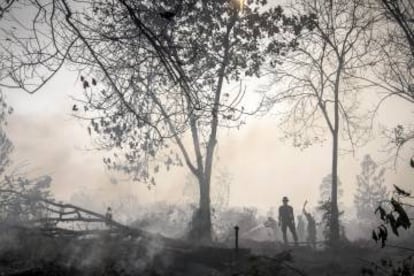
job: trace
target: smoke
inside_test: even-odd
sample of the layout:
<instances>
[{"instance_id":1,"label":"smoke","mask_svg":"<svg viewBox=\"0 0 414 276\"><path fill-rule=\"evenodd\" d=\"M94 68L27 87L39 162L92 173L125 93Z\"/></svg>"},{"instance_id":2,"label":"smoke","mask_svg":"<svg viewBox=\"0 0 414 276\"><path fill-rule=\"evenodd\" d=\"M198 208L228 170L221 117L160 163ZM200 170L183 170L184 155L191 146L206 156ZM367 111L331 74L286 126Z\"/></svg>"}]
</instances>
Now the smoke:
<instances>
[{"instance_id":1,"label":"smoke","mask_svg":"<svg viewBox=\"0 0 414 276\"><path fill-rule=\"evenodd\" d=\"M29 174L38 175L49 174L53 179L51 189L54 196L59 200L69 201L102 213L108 206L112 206L116 217L119 221L130 224L144 218L144 213L153 214L162 203L173 209L182 204L197 203L194 199L198 193L196 183L191 187L192 191L184 198L183 193L185 189L188 172L185 168L174 168L169 171L161 171L158 176L157 185L149 191L145 185L130 182L127 178L105 170L102 159L106 152L93 150L94 146L82 122L70 116L71 105L65 93L52 95L45 93L31 97L27 96L11 97L10 103L16 110L9 120L7 132L15 147L13 158L16 164L27 161ZM290 146L289 142L280 142L282 133L275 122L274 118L251 118L249 124L240 129L220 130L216 153L215 174L224 168L230 177L228 184L221 180L213 183L212 197L223 209L241 206L253 206L263 213L268 210L279 206L283 196L288 196L296 214L300 214L303 203L308 199L310 210L316 206L319 195L319 186L323 177L330 173L331 152L329 141L322 145L315 145L303 151ZM356 185L356 176L360 171L360 162L365 154L370 152L375 160L383 160L384 153L378 153L383 141L374 140L366 146L358 149L355 155L341 155L339 165L339 176L343 183L344 194L343 201L346 210L344 215L350 222L353 218L353 198ZM398 167L398 171L388 171L386 183L390 187L393 183L408 187L414 172L403 164ZM176 237L185 231L187 221L192 216L185 214L181 226L165 227L161 219L153 224L149 230ZM409 118L408 114L395 112L395 103L386 107L387 118L380 118L380 122L386 122L389 127L400 121L401 117ZM220 209L214 206L218 210L215 214L218 218ZM65 84L71 83L66 79Z\"/></svg>"}]
</instances>

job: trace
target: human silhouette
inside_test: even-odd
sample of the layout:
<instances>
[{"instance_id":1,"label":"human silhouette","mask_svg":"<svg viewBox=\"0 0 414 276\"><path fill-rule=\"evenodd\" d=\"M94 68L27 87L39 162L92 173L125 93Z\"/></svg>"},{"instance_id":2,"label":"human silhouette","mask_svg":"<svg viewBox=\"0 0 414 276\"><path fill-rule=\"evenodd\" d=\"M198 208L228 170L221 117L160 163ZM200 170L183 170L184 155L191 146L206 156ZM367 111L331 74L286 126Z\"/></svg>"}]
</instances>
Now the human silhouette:
<instances>
[{"instance_id":1,"label":"human silhouette","mask_svg":"<svg viewBox=\"0 0 414 276\"><path fill-rule=\"evenodd\" d=\"M314 217L309 213L306 211L306 207L307 201L305 201L303 208L303 213L305 216L307 220L307 237L306 241L312 246L310 247L316 248L316 225Z\"/></svg>"},{"instance_id":2,"label":"human silhouette","mask_svg":"<svg viewBox=\"0 0 414 276\"><path fill-rule=\"evenodd\" d=\"M298 240L300 241L304 241L305 233L305 223L302 215L298 215L297 218L297 232Z\"/></svg>"},{"instance_id":3,"label":"human silhouette","mask_svg":"<svg viewBox=\"0 0 414 276\"><path fill-rule=\"evenodd\" d=\"M284 243L286 244L288 243L287 236L287 227L290 230L296 245L298 241L296 233L294 217L293 209L292 207L288 205L288 199L285 195L282 200L283 201L283 205L279 207L279 226L280 224L282 230Z\"/></svg>"},{"instance_id":4,"label":"human silhouette","mask_svg":"<svg viewBox=\"0 0 414 276\"><path fill-rule=\"evenodd\" d=\"M113 214L112 216L112 211L111 207L108 207L107 210L105 217L105 223L106 225L110 225L110 223L112 220Z\"/></svg>"}]
</instances>

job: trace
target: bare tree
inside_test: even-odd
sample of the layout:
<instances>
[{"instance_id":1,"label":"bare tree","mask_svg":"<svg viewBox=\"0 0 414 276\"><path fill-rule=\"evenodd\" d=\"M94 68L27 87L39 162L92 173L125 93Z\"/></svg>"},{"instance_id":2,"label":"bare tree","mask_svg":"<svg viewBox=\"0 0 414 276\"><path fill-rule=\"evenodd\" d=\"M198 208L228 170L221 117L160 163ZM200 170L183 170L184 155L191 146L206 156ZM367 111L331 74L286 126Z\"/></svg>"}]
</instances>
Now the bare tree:
<instances>
[{"instance_id":1,"label":"bare tree","mask_svg":"<svg viewBox=\"0 0 414 276\"><path fill-rule=\"evenodd\" d=\"M372 67L374 72L375 78L365 78L365 80L378 87L386 94L381 101L378 106L385 100L391 96L397 96L411 103L414 103L414 82L413 78L414 50L414 5L412 1L402 0L393 1L385 0L376 0L370 7L376 10L381 17L381 24L378 24L376 31L378 34L376 37L376 43L379 50L374 53L378 55L377 60Z\"/></svg>"},{"instance_id":2,"label":"bare tree","mask_svg":"<svg viewBox=\"0 0 414 276\"><path fill-rule=\"evenodd\" d=\"M103 11L109 16L115 5L122 5L125 9L122 15L127 16L129 12L133 15L134 10L129 1L118 0L114 2L99 0L88 3L81 1L71 1L70 5L67 0L19 1L10 0L0 4L0 18L1 22L0 31L1 36L0 51L0 86L8 88L18 88L30 93L35 93L40 89L60 71L65 64L76 64L84 67L98 61L93 59L85 59L83 55L92 49L85 47L85 39L76 23L83 27L87 27L89 22L97 16L99 11ZM139 29L139 34L152 50L154 54L160 58L170 78L179 83L182 89L188 91L178 61L166 50L164 37L158 37L157 32L163 26L147 24L142 21L148 19L148 13L146 18L139 16L134 16L132 25ZM149 5L148 1L140 1L135 3L144 8ZM158 13L165 16L165 10ZM99 63L95 65L99 68Z\"/></svg>"},{"instance_id":3,"label":"bare tree","mask_svg":"<svg viewBox=\"0 0 414 276\"><path fill-rule=\"evenodd\" d=\"M369 128L364 116L365 112L359 107L359 93L365 84L357 81L351 75L362 74L370 64L370 52L372 44L373 26L377 19L375 15L371 15L372 10L365 7L364 2L360 0L350 1L339 0L333 1L316 1L298 0L292 9L295 14L300 14L304 12L317 15L317 17L311 31L302 33L297 40L297 50L286 56L282 66L273 61L273 71L276 82L285 84L284 89L277 89L275 95L269 98L269 104L284 103L280 109L286 108L282 123L287 126L287 138L294 138L294 145L303 148L307 147L316 142L322 142L326 129L332 140L332 176L330 230L330 241L334 244L339 240L338 207L338 164L339 142L342 137L348 144L353 152L355 146L363 143Z\"/></svg>"},{"instance_id":4,"label":"bare tree","mask_svg":"<svg viewBox=\"0 0 414 276\"><path fill-rule=\"evenodd\" d=\"M384 101L390 97L396 96L410 103L414 103L414 4L410 1L402 0L392 1L380 0L379 7L385 17L383 23L386 28L383 37L377 41L381 48L382 60L374 69L378 78L374 82L385 94L378 105L378 109ZM414 138L414 130L412 126L406 125L399 125L391 131L391 140L396 149L396 156L398 156L401 149L405 144Z\"/></svg>"},{"instance_id":5,"label":"bare tree","mask_svg":"<svg viewBox=\"0 0 414 276\"><path fill-rule=\"evenodd\" d=\"M366 1L367 8L371 9L377 15L380 22L376 24L375 35L373 39L375 46L375 50L371 52L372 61L365 75L350 74L352 77L364 82L376 90L381 97L375 109L374 116L387 99L394 97L400 98L409 103L414 103L414 6L411 0L398 0L394 1L384 0ZM393 129L384 131L390 142L389 151L395 151L398 158L402 146L414 138L414 131L411 125L398 125Z\"/></svg>"},{"instance_id":6,"label":"bare tree","mask_svg":"<svg viewBox=\"0 0 414 276\"><path fill-rule=\"evenodd\" d=\"M414 5L412 1L406 0L388 1L390 0L379 0L380 6L382 9L386 18L394 23L399 30L397 33L398 34L394 33L395 36L402 36L405 41L404 45L411 53L414 58Z\"/></svg>"}]
</instances>

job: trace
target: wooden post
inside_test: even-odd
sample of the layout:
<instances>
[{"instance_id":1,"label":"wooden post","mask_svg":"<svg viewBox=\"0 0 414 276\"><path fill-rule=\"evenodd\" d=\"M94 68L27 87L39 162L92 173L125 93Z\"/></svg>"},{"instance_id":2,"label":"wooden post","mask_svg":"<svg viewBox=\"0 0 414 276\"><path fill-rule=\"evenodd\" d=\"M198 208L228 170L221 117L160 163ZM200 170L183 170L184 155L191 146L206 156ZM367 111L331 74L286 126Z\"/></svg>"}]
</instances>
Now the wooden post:
<instances>
[{"instance_id":1,"label":"wooden post","mask_svg":"<svg viewBox=\"0 0 414 276\"><path fill-rule=\"evenodd\" d=\"M239 247L238 242L238 235L239 227L237 225L234 227L235 231L235 249L237 253Z\"/></svg>"}]
</instances>

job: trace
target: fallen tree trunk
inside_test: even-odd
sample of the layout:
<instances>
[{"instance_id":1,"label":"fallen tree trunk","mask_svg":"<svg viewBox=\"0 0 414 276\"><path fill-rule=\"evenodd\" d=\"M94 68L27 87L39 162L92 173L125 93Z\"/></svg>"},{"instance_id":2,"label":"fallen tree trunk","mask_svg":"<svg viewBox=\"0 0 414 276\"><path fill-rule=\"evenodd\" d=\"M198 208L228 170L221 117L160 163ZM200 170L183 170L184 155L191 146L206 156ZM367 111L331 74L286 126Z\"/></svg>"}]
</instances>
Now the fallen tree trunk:
<instances>
[{"instance_id":1,"label":"fallen tree trunk","mask_svg":"<svg viewBox=\"0 0 414 276\"><path fill-rule=\"evenodd\" d=\"M112 234L121 235L125 237L140 238L146 242L150 243L154 241L159 245L174 251L186 251L186 249L192 248L196 245L186 241L168 238L158 234L153 234L140 229L127 226L118 222L112 218L108 218L108 216L72 204L56 202L50 199L43 198L39 196L28 195L9 189L0 189L0 195L6 193L11 194L26 200L44 203L42 207L49 212L53 216L32 219L25 222L18 227L25 227L27 232L30 229L37 231L49 236L75 236L107 234ZM83 223L87 225L91 223L100 223L106 227L106 229L94 229L76 230L56 226L60 223Z\"/></svg>"}]
</instances>

